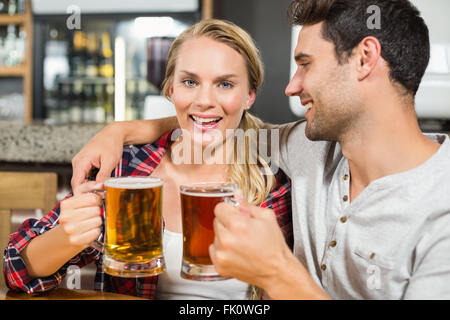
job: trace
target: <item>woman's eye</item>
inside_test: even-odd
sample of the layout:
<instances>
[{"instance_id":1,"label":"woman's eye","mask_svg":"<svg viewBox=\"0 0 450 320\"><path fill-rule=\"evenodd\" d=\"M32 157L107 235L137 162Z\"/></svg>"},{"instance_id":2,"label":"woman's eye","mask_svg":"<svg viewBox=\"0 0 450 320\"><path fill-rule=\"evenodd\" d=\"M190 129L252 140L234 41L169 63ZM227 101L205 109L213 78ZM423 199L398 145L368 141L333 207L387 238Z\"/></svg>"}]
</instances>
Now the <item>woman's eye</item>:
<instances>
[{"instance_id":1,"label":"woman's eye","mask_svg":"<svg viewBox=\"0 0 450 320\"><path fill-rule=\"evenodd\" d=\"M186 86L191 87L195 86L196 82L193 80L186 79L188 80L183 80L183 82Z\"/></svg>"}]
</instances>

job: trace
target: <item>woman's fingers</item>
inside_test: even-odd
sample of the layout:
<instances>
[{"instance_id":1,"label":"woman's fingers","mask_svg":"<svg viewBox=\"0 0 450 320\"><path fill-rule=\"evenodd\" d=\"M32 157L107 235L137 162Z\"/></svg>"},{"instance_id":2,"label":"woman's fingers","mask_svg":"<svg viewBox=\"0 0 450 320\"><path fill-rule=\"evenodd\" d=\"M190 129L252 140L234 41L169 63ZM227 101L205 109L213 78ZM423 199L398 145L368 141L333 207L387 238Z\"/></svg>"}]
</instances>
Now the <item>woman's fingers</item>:
<instances>
[{"instance_id":1,"label":"woman's fingers","mask_svg":"<svg viewBox=\"0 0 450 320\"><path fill-rule=\"evenodd\" d=\"M83 194L90 193L98 191L104 191L104 186L102 182L88 181L90 182L83 183L77 186L73 191L74 196L82 195Z\"/></svg>"},{"instance_id":2,"label":"woman's fingers","mask_svg":"<svg viewBox=\"0 0 450 320\"><path fill-rule=\"evenodd\" d=\"M70 238L70 242L75 245L78 245L86 247L90 245L94 240L97 240L100 234L101 230L97 227L98 228L93 228L83 233L74 235Z\"/></svg>"},{"instance_id":3,"label":"woman's fingers","mask_svg":"<svg viewBox=\"0 0 450 320\"><path fill-rule=\"evenodd\" d=\"M64 211L82 208L91 207L96 207L94 206L100 207L102 204L102 196L98 194L94 193L87 193L79 195L69 198L61 202L61 210Z\"/></svg>"},{"instance_id":4,"label":"woman's fingers","mask_svg":"<svg viewBox=\"0 0 450 320\"><path fill-rule=\"evenodd\" d=\"M97 206L91 206L93 207L88 207L77 209L71 209L64 211L64 215L60 215L59 222L61 224L73 222L77 222L86 220L91 219L97 217L101 217L101 208Z\"/></svg>"}]
</instances>

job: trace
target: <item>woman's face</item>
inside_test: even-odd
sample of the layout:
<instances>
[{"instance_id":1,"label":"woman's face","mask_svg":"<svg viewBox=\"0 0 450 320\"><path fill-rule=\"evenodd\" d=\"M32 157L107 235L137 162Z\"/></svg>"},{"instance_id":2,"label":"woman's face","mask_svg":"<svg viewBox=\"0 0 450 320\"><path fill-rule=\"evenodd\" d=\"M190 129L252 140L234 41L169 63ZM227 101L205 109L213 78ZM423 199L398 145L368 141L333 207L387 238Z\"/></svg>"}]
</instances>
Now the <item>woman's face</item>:
<instances>
[{"instance_id":1,"label":"woman's face","mask_svg":"<svg viewBox=\"0 0 450 320\"><path fill-rule=\"evenodd\" d=\"M169 93L176 109L178 119L181 129L188 131L194 139L194 143L201 143L203 147L214 142L223 142L226 136L226 129L237 129L245 108L249 108L253 104L255 97L255 92L250 90L245 60L237 51L225 44L206 37L199 37L187 41L181 46L174 71L173 81ZM221 134L222 140L217 140Z\"/></svg>"}]
</instances>

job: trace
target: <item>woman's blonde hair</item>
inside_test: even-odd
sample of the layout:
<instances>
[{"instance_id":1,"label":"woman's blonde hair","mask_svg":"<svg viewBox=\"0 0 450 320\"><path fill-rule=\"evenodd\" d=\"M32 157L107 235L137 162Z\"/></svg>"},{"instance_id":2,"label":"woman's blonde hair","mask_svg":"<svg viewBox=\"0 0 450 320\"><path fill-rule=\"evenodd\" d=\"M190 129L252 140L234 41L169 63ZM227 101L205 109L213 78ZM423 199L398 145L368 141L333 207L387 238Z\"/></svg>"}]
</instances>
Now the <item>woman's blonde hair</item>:
<instances>
[{"instance_id":1,"label":"woman's blonde hair","mask_svg":"<svg viewBox=\"0 0 450 320\"><path fill-rule=\"evenodd\" d=\"M261 57L259 51L250 35L245 31L231 22L223 20L213 19L207 19L195 24L186 30L176 38L172 44L168 54L168 60L165 77L162 87L163 94L170 99L169 91L173 81L175 67L181 46L188 40L201 37L206 37L225 44L234 49L244 58L246 64L250 90L257 92L263 81L264 73L264 69ZM255 205L262 203L275 185L275 179L271 170L267 163L260 155L259 148L251 149L255 147L249 143L258 143L259 139L259 130L263 127L263 122L258 118L245 111L238 128L245 131L254 130L257 134L257 139L252 141L249 136L245 136L245 143L237 143L237 140L234 141L234 162L230 166L228 172L230 180L238 184L248 202ZM245 162L237 161L237 156L245 154ZM252 152L256 152L256 161L251 161Z\"/></svg>"}]
</instances>

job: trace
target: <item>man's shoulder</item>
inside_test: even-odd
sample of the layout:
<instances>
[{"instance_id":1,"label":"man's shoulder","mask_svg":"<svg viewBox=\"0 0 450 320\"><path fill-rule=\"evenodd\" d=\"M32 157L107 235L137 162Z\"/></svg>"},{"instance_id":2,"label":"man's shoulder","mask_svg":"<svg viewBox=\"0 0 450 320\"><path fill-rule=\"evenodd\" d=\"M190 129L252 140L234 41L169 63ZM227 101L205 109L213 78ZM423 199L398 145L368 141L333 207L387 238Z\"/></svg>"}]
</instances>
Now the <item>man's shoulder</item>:
<instances>
[{"instance_id":1,"label":"man's shoulder","mask_svg":"<svg viewBox=\"0 0 450 320\"><path fill-rule=\"evenodd\" d=\"M301 121L287 125L285 129L282 141L282 150L284 147L284 154L289 159L288 163L292 165L316 165L325 166L328 161L335 159L340 159L341 157L340 145L336 142L324 141L311 141L305 134L306 121Z\"/></svg>"}]
</instances>

